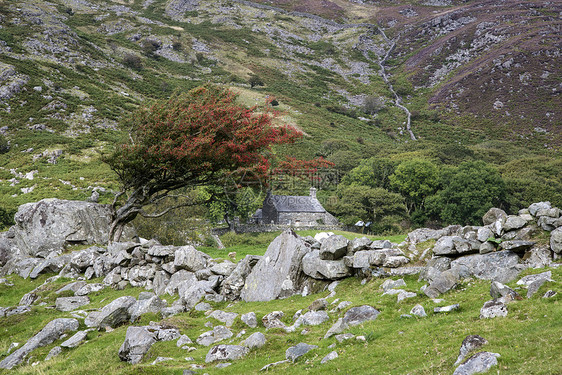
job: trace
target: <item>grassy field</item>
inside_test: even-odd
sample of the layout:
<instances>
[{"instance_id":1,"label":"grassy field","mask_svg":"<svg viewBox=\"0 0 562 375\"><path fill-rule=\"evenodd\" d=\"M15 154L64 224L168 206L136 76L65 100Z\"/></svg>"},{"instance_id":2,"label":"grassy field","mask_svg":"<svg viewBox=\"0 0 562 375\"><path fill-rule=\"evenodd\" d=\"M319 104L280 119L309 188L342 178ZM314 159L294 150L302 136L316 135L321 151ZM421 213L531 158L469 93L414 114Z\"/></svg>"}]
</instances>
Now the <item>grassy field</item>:
<instances>
[{"instance_id":1,"label":"grassy field","mask_svg":"<svg viewBox=\"0 0 562 375\"><path fill-rule=\"evenodd\" d=\"M61 355L44 363L44 358L53 347L61 343L62 339L31 353L24 364L6 373L21 374L91 374L94 368L96 373L127 374L180 374L194 364L204 366L197 372L212 374L254 374L266 364L285 359L285 350L289 347L304 342L319 346L294 363L280 365L268 371L274 374L452 374L461 342L468 334L482 335L490 343L481 349L501 354L498 367L491 372L503 374L558 374L562 369L562 360L559 355L562 348L560 336L562 309L561 302L562 268L551 268L553 282L546 282L531 299L524 298L508 305L508 316L504 318L479 319L479 311L485 301L490 300L489 292L490 282L481 280L465 280L455 289L442 296L443 301L432 301L419 291L423 283L414 276L404 277L407 291L415 292L417 296L398 303L395 295L384 295L381 286L385 279L371 279L365 283L354 277L341 281L336 289L336 296L329 299L329 310L334 309L339 301L351 301L353 306L370 304L381 312L377 320L349 329L352 334L365 336L366 342L351 339L338 344L335 338L322 339L327 330L345 311L329 312L330 320L321 325L307 328L307 334L301 334L302 327L292 334L278 329L266 331L261 325L251 330L237 317L232 329L235 335L242 333L240 337L220 343L237 344L254 332L264 332L267 342L264 347L252 351L242 360L235 361L226 369L215 368L215 364L204 364L205 356L210 348L194 344L197 350L190 352L177 348L174 341L155 343L139 365L133 365L120 361L117 353L124 339L128 323L109 332L88 332L87 341L74 349L64 349ZM52 308L57 295L53 292L72 280L60 279L44 285L38 293L46 305L33 307L32 312L0 319L0 359L4 357L12 342L24 343L53 318L70 317L70 313L59 312ZM317 294L264 302L233 302L211 303L213 308L238 313L255 312L259 320L267 313L278 310L285 312L283 322L290 326L296 310L305 309L316 299L327 296L330 292L326 291ZM215 325L223 324L201 312L189 311L163 320L155 314L144 314L134 325L144 325L153 320L176 328L194 340L202 333L210 329L203 325L209 321ZM7 277L15 286L0 285L0 306L16 305L23 294L43 284L50 275L43 275L34 281L24 280L15 275ZM90 295L91 303L83 308L87 311L101 307L120 296L130 295L137 298L142 289L129 287L120 291L106 289ZM429 316L425 318L404 318L417 303L422 304ZM460 303L460 310L445 314L433 314L433 307ZM320 360L333 349L339 354L337 359L321 365ZM550 289L560 292L555 297L546 299L541 296ZM512 282L507 284L525 297L526 291ZM158 356L174 358L152 366L151 364ZM545 271L537 269L524 271L521 276ZM245 247L226 248L242 253ZM162 297L170 303L176 298L167 295ZM87 328L81 323L80 329Z\"/></svg>"}]
</instances>

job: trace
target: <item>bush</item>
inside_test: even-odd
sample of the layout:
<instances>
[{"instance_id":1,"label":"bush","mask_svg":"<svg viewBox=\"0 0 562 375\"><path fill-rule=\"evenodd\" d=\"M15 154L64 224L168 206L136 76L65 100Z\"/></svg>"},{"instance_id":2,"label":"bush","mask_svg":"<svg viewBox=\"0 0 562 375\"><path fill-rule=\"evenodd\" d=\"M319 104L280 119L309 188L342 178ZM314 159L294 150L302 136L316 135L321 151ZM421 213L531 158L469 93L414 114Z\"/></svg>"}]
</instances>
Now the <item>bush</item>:
<instances>
[{"instance_id":1,"label":"bush","mask_svg":"<svg viewBox=\"0 0 562 375\"><path fill-rule=\"evenodd\" d=\"M9 211L1 207L0 208L0 230L6 229L7 228L15 224L14 219L15 211Z\"/></svg>"},{"instance_id":2,"label":"bush","mask_svg":"<svg viewBox=\"0 0 562 375\"><path fill-rule=\"evenodd\" d=\"M135 70L140 70L143 68L142 63L142 61L140 57L133 54L126 54L123 59L123 63L125 66Z\"/></svg>"},{"instance_id":3,"label":"bush","mask_svg":"<svg viewBox=\"0 0 562 375\"><path fill-rule=\"evenodd\" d=\"M161 42L157 40L153 39L147 39L142 42L142 48L145 54L146 55L150 57L155 57L155 53L161 46Z\"/></svg>"},{"instance_id":4,"label":"bush","mask_svg":"<svg viewBox=\"0 0 562 375\"><path fill-rule=\"evenodd\" d=\"M370 95L366 97L365 98L363 104L362 111L367 114L372 115L376 113L381 110L385 106L383 100L379 97L378 97Z\"/></svg>"},{"instance_id":5,"label":"bush","mask_svg":"<svg viewBox=\"0 0 562 375\"><path fill-rule=\"evenodd\" d=\"M9 151L10 147L8 140L2 135L0 133L0 154L3 154Z\"/></svg>"},{"instance_id":6,"label":"bush","mask_svg":"<svg viewBox=\"0 0 562 375\"><path fill-rule=\"evenodd\" d=\"M248 82L250 84L251 88L254 88L256 86L264 86L264 82L263 81L259 76L254 74L255 75L251 75Z\"/></svg>"}]
</instances>

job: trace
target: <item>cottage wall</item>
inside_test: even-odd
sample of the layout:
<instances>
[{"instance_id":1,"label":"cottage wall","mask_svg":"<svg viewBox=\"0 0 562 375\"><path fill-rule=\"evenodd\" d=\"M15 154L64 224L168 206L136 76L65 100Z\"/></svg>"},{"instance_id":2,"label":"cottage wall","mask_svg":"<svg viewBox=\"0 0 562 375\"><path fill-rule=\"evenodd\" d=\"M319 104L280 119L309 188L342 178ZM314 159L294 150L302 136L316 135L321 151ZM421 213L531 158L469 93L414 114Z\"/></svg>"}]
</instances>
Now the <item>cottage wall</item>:
<instances>
[{"instance_id":1,"label":"cottage wall","mask_svg":"<svg viewBox=\"0 0 562 375\"><path fill-rule=\"evenodd\" d=\"M334 217L328 213L308 213L304 212L296 213L290 213L281 212L279 215L279 220L278 224L284 225L301 226L333 225L337 225L338 223Z\"/></svg>"},{"instance_id":2,"label":"cottage wall","mask_svg":"<svg viewBox=\"0 0 562 375\"><path fill-rule=\"evenodd\" d=\"M262 211L262 223L265 224L275 224L277 223L278 215L277 209L275 207L271 199L266 199L263 206Z\"/></svg>"}]
</instances>

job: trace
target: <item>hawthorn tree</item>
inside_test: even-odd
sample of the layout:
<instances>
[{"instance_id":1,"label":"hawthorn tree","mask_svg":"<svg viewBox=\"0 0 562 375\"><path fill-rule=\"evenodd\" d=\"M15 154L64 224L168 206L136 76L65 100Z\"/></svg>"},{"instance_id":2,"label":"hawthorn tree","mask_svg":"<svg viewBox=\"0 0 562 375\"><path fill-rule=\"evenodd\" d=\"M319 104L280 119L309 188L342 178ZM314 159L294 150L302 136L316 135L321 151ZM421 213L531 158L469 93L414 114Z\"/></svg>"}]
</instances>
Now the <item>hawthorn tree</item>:
<instances>
[{"instance_id":1,"label":"hawthorn tree","mask_svg":"<svg viewBox=\"0 0 562 375\"><path fill-rule=\"evenodd\" d=\"M209 85L193 89L187 93L176 94L167 100L157 102L150 107L137 109L123 124L129 132L129 141L119 145L103 159L117 175L122 186L114 201L114 215L110 230L110 241L118 241L125 225L133 220L139 214L145 217L159 217L178 207L201 203L185 196L183 201L160 212L148 214L144 208L176 195L182 188L209 185L219 185L229 174L249 171L258 178L267 174L272 145L292 142L303 135L292 127L273 125L274 111L257 112L255 107L247 108L236 103L236 94L227 89ZM218 197L213 193L207 200L212 200Z\"/></svg>"}]
</instances>

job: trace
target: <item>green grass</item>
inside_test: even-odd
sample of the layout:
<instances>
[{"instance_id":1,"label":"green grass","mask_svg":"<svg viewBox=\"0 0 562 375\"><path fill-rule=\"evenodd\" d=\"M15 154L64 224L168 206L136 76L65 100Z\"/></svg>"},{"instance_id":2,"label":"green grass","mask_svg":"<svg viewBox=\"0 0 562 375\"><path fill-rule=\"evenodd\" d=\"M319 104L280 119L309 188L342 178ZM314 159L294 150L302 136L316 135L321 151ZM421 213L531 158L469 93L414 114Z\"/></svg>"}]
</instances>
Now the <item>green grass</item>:
<instances>
[{"instance_id":1,"label":"green grass","mask_svg":"<svg viewBox=\"0 0 562 375\"><path fill-rule=\"evenodd\" d=\"M274 374L322 374L339 372L349 374L452 374L461 341L469 334L479 334L490 342L480 350L501 353L498 366L491 371L503 374L556 374L562 369L560 332L562 269L552 268L554 282L547 282L533 298L509 303L507 317L484 320L479 319L479 311L484 302L489 300L489 281L477 280L464 281L460 286L442 296L444 302L434 303L418 290L423 284L414 276L404 278L407 284L406 290L416 292L418 296L396 304L396 296L382 295L382 279L373 279L362 285L359 279L349 278L341 281L336 290L336 299L351 301L354 306L368 304L377 308L381 313L375 321L351 328L349 332L367 337L366 343L352 339L338 344L334 338L323 339L325 332L343 313L329 313L331 320L319 326L309 328L309 334L302 336L299 329L294 333L286 333L281 330L248 329L237 317L232 329L235 334L245 328L246 332L240 339L231 340L234 345L255 331L264 332L268 341L265 346L252 352L243 360L236 361L226 370L215 369L214 364L205 365L204 358L209 348L192 345L199 349L189 353L176 347L175 342L160 342L154 345L139 365L132 366L119 360L117 352L124 339L127 324L109 332L90 332L85 343L74 349L67 349L58 357L47 362L41 361L50 349L61 342L61 340L31 353L29 363L40 362L37 366L23 365L10 372L17 374L89 374L92 370L115 374L177 374L193 363L205 366L204 372L211 374L252 374L268 363L284 359L285 351L288 347L303 342L320 346L293 364L284 364L269 370ZM52 319L70 315L42 307L35 307L31 313L0 319L0 353L5 353L11 342L24 342ZM328 291L304 297L300 296L266 302L211 303L215 308L238 313L254 311L259 319L270 311L281 310L286 314L282 320L288 325L292 325L292 316L297 310L305 308L314 300L328 295ZM207 320L216 325L222 323L206 317L204 313L192 311L166 319L162 322L176 327L193 339L210 328L202 326ZM10 304L34 286L42 283L47 276L32 282L9 276L15 284L12 288L1 286L0 305ZM122 295L138 296L140 288L128 288L122 291L106 289L90 297L93 302L84 308L100 307ZM418 303L422 304L428 314L427 318L400 318ZM433 307L459 303L460 310L446 314L434 314ZM320 360L333 349L340 356L335 360L320 366ZM139 325L161 320L157 315L148 314L140 318ZM153 366L149 364L158 356L171 357L175 360ZM549 288L560 292L551 299L540 298ZM59 280L49 289L54 290L70 281ZM515 282L507 283L524 296L526 290L517 288ZM527 270L522 275L540 272L545 270ZM186 361L184 357L193 357L195 361ZM335 343L335 349L327 347Z\"/></svg>"}]
</instances>

